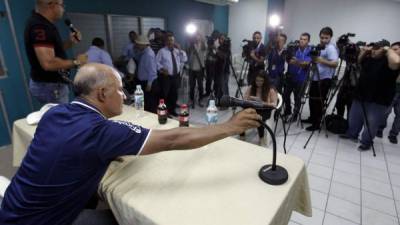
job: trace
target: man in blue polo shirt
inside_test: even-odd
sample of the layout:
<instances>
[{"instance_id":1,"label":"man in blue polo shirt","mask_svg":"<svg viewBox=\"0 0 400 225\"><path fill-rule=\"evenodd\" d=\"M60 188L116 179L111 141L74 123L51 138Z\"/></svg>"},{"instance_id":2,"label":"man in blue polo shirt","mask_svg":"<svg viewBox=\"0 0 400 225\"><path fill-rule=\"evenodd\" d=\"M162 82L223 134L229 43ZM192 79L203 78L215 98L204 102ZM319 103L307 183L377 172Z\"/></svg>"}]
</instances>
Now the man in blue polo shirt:
<instances>
[{"instance_id":1,"label":"man in blue polo shirt","mask_svg":"<svg viewBox=\"0 0 400 225\"><path fill-rule=\"evenodd\" d=\"M285 116L288 116L292 114L291 101L291 93L295 94L294 95L295 106L294 107L293 116L291 117L291 121L296 121L300 108L301 104L301 100L302 90L307 77L311 60L310 52L311 48L309 47L310 35L309 33L304 33L300 35L299 43L299 47L296 51L294 57L288 61L288 69L285 88L283 97L285 105Z\"/></svg>"},{"instance_id":2,"label":"man in blue polo shirt","mask_svg":"<svg viewBox=\"0 0 400 225\"><path fill-rule=\"evenodd\" d=\"M317 64L317 68L318 72L313 72L312 80L309 92L309 97L310 117L302 122L307 123L311 123L311 125L305 129L308 131L312 131L320 129L320 125L324 111L324 103L328 95L331 85L333 76L338 65L338 60L339 58L338 51L335 45L331 43L333 32L330 27L325 27L321 29L319 36L320 36L320 45L326 47L321 52L319 56L313 56L312 61Z\"/></svg>"},{"instance_id":3,"label":"man in blue polo shirt","mask_svg":"<svg viewBox=\"0 0 400 225\"><path fill-rule=\"evenodd\" d=\"M117 224L110 211L84 210L85 205L96 192L100 181L111 161L122 155L145 155L169 150L194 149L229 136L241 133L248 129L258 127L261 117L252 109L245 110L237 114L226 123L200 128L178 128L167 130L151 130L123 121L113 121L107 119L122 114L122 104L125 97L120 76L116 70L106 65L100 64L87 64L80 69L74 80L74 88L79 97L69 104L58 105L49 110L40 121L31 144L23 161L6 192L0 210L0 224L42 225Z\"/></svg>"}]
</instances>

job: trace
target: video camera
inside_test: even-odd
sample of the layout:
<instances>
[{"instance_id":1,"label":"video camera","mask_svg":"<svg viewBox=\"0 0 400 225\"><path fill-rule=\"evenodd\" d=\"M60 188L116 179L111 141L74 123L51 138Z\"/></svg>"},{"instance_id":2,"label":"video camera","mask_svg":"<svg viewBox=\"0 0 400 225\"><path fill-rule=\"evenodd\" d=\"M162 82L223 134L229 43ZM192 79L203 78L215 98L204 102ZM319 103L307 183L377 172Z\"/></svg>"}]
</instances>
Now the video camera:
<instances>
[{"instance_id":1,"label":"video camera","mask_svg":"<svg viewBox=\"0 0 400 225\"><path fill-rule=\"evenodd\" d=\"M323 45L319 44L315 46L311 46L311 50L309 54L310 54L311 57L316 57L320 56L322 50L325 50L325 45Z\"/></svg>"},{"instance_id":2,"label":"video camera","mask_svg":"<svg viewBox=\"0 0 400 225\"><path fill-rule=\"evenodd\" d=\"M231 39L228 37L226 37L222 45L220 46L222 50L227 52L231 50Z\"/></svg>"},{"instance_id":3,"label":"video camera","mask_svg":"<svg viewBox=\"0 0 400 225\"><path fill-rule=\"evenodd\" d=\"M287 61L288 61L293 58L296 54L297 49L299 48L300 44L299 40L295 40L297 41L292 41L289 43L287 45L285 52L285 56Z\"/></svg>"},{"instance_id":4,"label":"video camera","mask_svg":"<svg viewBox=\"0 0 400 225\"><path fill-rule=\"evenodd\" d=\"M249 60L251 57L250 58L251 52L252 51L257 48L257 43L254 41L245 39L241 42L246 43L242 48L242 57L243 57L247 60Z\"/></svg>"},{"instance_id":5,"label":"video camera","mask_svg":"<svg viewBox=\"0 0 400 225\"><path fill-rule=\"evenodd\" d=\"M211 36L206 36L206 41L207 39L206 43L207 41L207 46L209 46L209 47L214 45L215 41L215 38Z\"/></svg>"}]
</instances>

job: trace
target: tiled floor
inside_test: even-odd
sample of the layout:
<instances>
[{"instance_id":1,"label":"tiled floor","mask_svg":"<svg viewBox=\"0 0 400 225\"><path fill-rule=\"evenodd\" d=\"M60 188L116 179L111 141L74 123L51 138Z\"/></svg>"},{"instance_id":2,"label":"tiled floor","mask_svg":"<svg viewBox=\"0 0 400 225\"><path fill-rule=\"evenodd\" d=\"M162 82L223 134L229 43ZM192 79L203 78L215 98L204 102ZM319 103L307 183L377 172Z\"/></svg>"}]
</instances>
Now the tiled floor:
<instances>
[{"instance_id":1,"label":"tiled floor","mask_svg":"<svg viewBox=\"0 0 400 225\"><path fill-rule=\"evenodd\" d=\"M294 155L303 159L307 167L311 192L313 211L313 217L309 218L293 212L289 225L354 225L358 224L369 225L399 225L400 203L400 145L394 145L388 142L387 137L388 128L384 132L384 139L375 139L375 145L377 156L373 158L372 151L362 152L357 151L357 143L347 140L343 140L328 132L327 138L324 131L315 134L310 141L306 149L302 149L310 134L293 123L288 135L287 144L288 154ZM11 148L0 150L0 173L9 177L16 172L11 166ZM198 124L205 124L205 108L196 107L191 113L191 123ZM247 131L246 141L258 144L257 130ZM283 152L283 136L280 124L277 130L278 151ZM225 121L232 115L232 110L219 111L220 122ZM231 80L230 88L232 92L236 90L235 82ZM303 117L308 116L308 109L306 105ZM393 114L389 119L389 125L393 120Z\"/></svg>"},{"instance_id":2,"label":"tiled floor","mask_svg":"<svg viewBox=\"0 0 400 225\"><path fill-rule=\"evenodd\" d=\"M357 151L358 144L351 141L341 139L336 135L329 133L327 138L324 131L315 133L305 150L303 147L311 133L292 123L287 139L286 147L289 154L298 156L303 159L307 167L311 192L313 211L313 217L309 218L295 212L292 215L289 225L354 225L358 224L367 225L400 225L400 145L391 144L387 138L389 129L385 129L383 139L375 138L376 157L373 157L372 151L362 152ZM191 121L198 124L204 124L205 108L198 108L192 110ZM258 144L257 131L247 131L246 141ZM279 124L277 133L278 149L282 153L283 135L282 129ZM220 111L220 121L226 121L232 114L232 110ZM305 106L302 118L308 117L308 106ZM236 90L235 82L231 80L231 93ZM388 123L391 127L393 119L393 113L389 118Z\"/></svg>"}]
</instances>

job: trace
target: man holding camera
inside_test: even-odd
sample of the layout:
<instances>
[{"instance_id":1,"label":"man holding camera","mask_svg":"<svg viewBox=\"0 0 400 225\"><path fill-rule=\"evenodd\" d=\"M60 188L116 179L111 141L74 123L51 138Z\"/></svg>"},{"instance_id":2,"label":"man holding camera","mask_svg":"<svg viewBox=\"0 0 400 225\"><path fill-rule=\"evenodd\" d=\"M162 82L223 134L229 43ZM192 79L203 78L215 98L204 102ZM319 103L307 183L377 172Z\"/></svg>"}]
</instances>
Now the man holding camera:
<instances>
[{"instance_id":1,"label":"man holding camera","mask_svg":"<svg viewBox=\"0 0 400 225\"><path fill-rule=\"evenodd\" d=\"M279 93L282 93L282 77L284 76L285 64L286 58L285 60L284 47L285 45L287 40L287 36L286 35L282 33L278 33L275 40L271 41L276 42L272 44L275 45L271 50L268 55L268 69L267 67L269 77L272 85L277 89Z\"/></svg>"},{"instance_id":2,"label":"man holding camera","mask_svg":"<svg viewBox=\"0 0 400 225\"><path fill-rule=\"evenodd\" d=\"M358 58L358 61L361 67L361 71L359 81L355 91L355 95L350 112L349 127L345 135L340 136L343 138L347 138L357 140L362 128L364 127L360 142L359 151L365 151L370 149L373 143L373 139L376 135L379 127L383 122L385 115L391 104L395 95L396 89L396 80L398 73L399 65L395 63L393 56L393 50L386 50L389 46L389 42L383 39L382 41L370 44L370 45L362 49Z\"/></svg>"},{"instance_id":3,"label":"man holding camera","mask_svg":"<svg viewBox=\"0 0 400 225\"><path fill-rule=\"evenodd\" d=\"M385 114L384 121L384 123L379 129L376 136L382 138L383 134L383 129L386 128L387 124L387 119L391 112L393 107L395 115L391 130L390 130L388 138L391 143L396 144L398 143L397 137L400 131L400 91L399 87L400 83L398 82L397 85L397 89L396 94L393 101L391 105ZM387 55L393 59L392 61L394 62L394 66L400 67L400 42L396 42L391 45L391 47L388 51ZM400 77L399 75L398 77L398 81L399 81Z\"/></svg>"},{"instance_id":4,"label":"man holding camera","mask_svg":"<svg viewBox=\"0 0 400 225\"><path fill-rule=\"evenodd\" d=\"M312 62L317 65L316 71L312 71L313 73L312 81L310 86L309 97L310 117L302 122L307 123L313 124L305 129L308 131L314 131L320 129L321 122L324 111L324 106L332 81L332 77L334 76L336 67L338 66L338 61L339 57L337 48L331 43L333 32L330 27L325 27L321 29L319 36L320 36L320 44L316 48L311 51Z\"/></svg>"},{"instance_id":5,"label":"man holding camera","mask_svg":"<svg viewBox=\"0 0 400 225\"><path fill-rule=\"evenodd\" d=\"M230 39L225 36L224 34L220 34L219 38L218 39L219 46L217 49L216 57L217 55L216 65L215 90L217 99L219 99L224 95L229 95L229 89L228 84L229 80L230 68L231 46Z\"/></svg>"},{"instance_id":6,"label":"man holding camera","mask_svg":"<svg viewBox=\"0 0 400 225\"><path fill-rule=\"evenodd\" d=\"M261 32L257 31L253 33L253 41L251 42L248 41L247 47L246 51L243 52L244 56L249 63L249 68L247 78L247 85L251 85L254 79L257 72L265 69L265 64L264 62L266 54L264 44L260 41L262 40L262 36Z\"/></svg>"},{"instance_id":7,"label":"man holding camera","mask_svg":"<svg viewBox=\"0 0 400 225\"><path fill-rule=\"evenodd\" d=\"M283 97L285 105L285 116L289 116L292 112L291 105L291 92L294 96L295 105L293 115L290 121L296 121L300 109L301 103L301 99L302 93L304 89L304 83L306 80L311 60L310 54L311 48L309 47L310 35L309 33L303 33L300 37L298 47L294 52L288 52L288 69L286 77L286 84Z\"/></svg>"}]
</instances>

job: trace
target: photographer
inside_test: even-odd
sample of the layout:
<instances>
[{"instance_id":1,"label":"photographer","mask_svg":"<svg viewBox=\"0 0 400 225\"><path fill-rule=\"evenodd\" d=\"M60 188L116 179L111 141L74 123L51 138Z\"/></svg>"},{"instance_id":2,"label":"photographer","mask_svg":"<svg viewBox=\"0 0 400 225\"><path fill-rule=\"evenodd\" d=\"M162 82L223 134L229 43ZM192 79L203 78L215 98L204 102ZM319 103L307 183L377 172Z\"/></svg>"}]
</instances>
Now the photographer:
<instances>
[{"instance_id":1,"label":"photographer","mask_svg":"<svg viewBox=\"0 0 400 225\"><path fill-rule=\"evenodd\" d=\"M362 49L358 58L358 61L361 67L360 77L355 91L355 95L350 112L349 127L345 135L340 136L343 138L358 139L359 134L364 126L363 132L361 136L359 150L364 151L369 150L380 125L383 124L384 116L391 104L395 95L396 90L396 86L395 82L398 75L398 66L395 64L391 54L392 50L386 51L385 48L389 46L388 41L383 40L372 44Z\"/></svg>"},{"instance_id":2,"label":"photographer","mask_svg":"<svg viewBox=\"0 0 400 225\"><path fill-rule=\"evenodd\" d=\"M212 36L207 38L207 49L205 66L206 72L206 92L205 96L209 96L213 90L214 92L215 90L215 86L216 68L216 64L217 56L216 54L217 50L215 44L215 40ZM213 84L213 88L211 87Z\"/></svg>"},{"instance_id":3,"label":"photographer","mask_svg":"<svg viewBox=\"0 0 400 225\"><path fill-rule=\"evenodd\" d=\"M398 143L397 137L400 131L400 88L399 90L397 86L397 92L391 105L388 110L385 114L384 121L384 123L379 129L376 136L382 138L383 134L383 129L386 128L387 123L387 119L391 112L393 107L395 115L391 130L390 130L388 138L391 143L396 144ZM395 42L397 43L393 43L387 53L388 57L392 58L394 60L388 60L392 62L395 69L400 67L400 42ZM400 76L398 76L399 80Z\"/></svg>"},{"instance_id":4,"label":"photographer","mask_svg":"<svg viewBox=\"0 0 400 225\"><path fill-rule=\"evenodd\" d=\"M190 45L187 51L188 56L189 72L189 77L190 93L189 95L191 103L190 104L192 108L195 108L195 99L194 99L196 83L197 81L198 91L198 104L200 107L204 107L201 102L203 95L203 83L204 77L206 49L206 45L201 35L198 32L193 38L193 40L190 40Z\"/></svg>"},{"instance_id":5,"label":"photographer","mask_svg":"<svg viewBox=\"0 0 400 225\"><path fill-rule=\"evenodd\" d=\"M253 41L248 41L247 46L246 44L243 48L243 55L249 63L249 68L247 78L247 83L248 85L252 84L255 77L258 71L266 69L265 68L265 63L264 63L266 55L265 48L264 44L261 42L262 38L262 36L261 32L257 31L253 33L253 38L252 36Z\"/></svg>"},{"instance_id":6,"label":"photographer","mask_svg":"<svg viewBox=\"0 0 400 225\"><path fill-rule=\"evenodd\" d=\"M221 34L218 39L219 46L217 49L217 54L216 67L215 90L217 99L219 99L224 95L229 95L229 88L228 86L230 69L229 66L231 54L231 46L230 39L228 38L223 34Z\"/></svg>"},{"instance_id":7,"label":"photographer","mask_svg":"<svg viewBox=\"0 0 400 225\"><path fill-rule=\"evenodd\" d=\"M320 125L321 121L324 111L324 103L327 97L332 82L332 78L335 73L335 69L338 65L338 53L337 49L331 42L333 32L330 27L325 27L321 29L319 36L320 36L320 45L314 48L316 49L312 51L311 50L312 62L317 65L317 71L313 71L312 81L310 86L309 97L310 117L302 122L307 123L313 124L305 129L308 131L312 131L320 129Z\"/></svg>"},{"instance_id":8,"label":"photographer","mask_svg":"<svg viewBox=\"0 0 400 225\"><path fill-rule=\"evenodd\" d=\"M295 103L293 114L291 121L296 121L300 109L301 103L301 98L303 89L307 76L311 60L310 53L311 49L309 45L310 37L310 33L303 33L300 37L298 47L295 49L288 49L288 71L286 77L286 84L283 97L285 105L285 111L284 115L287 116L291 115L292 111L291 106L291 93L295 94L294 95L294 99Z\"/></svg>"},{"instance_id":9,"label":"photographer","mask_svg":"<svg viewBox=\"0 0 400 225\"><path fill-rule=\"evenodd\" d=\"M267 68L271 83L277 89L279 93L282 93L282 80L284 75L285 63L284 45L285 45L287 40L287 36L286 35L282 33L278 33L278 34L275 40L272 40L272 42L275 42L275 47L272 47L272 48L268 55L268 68Z\"/></svg>"}]
</instances>

